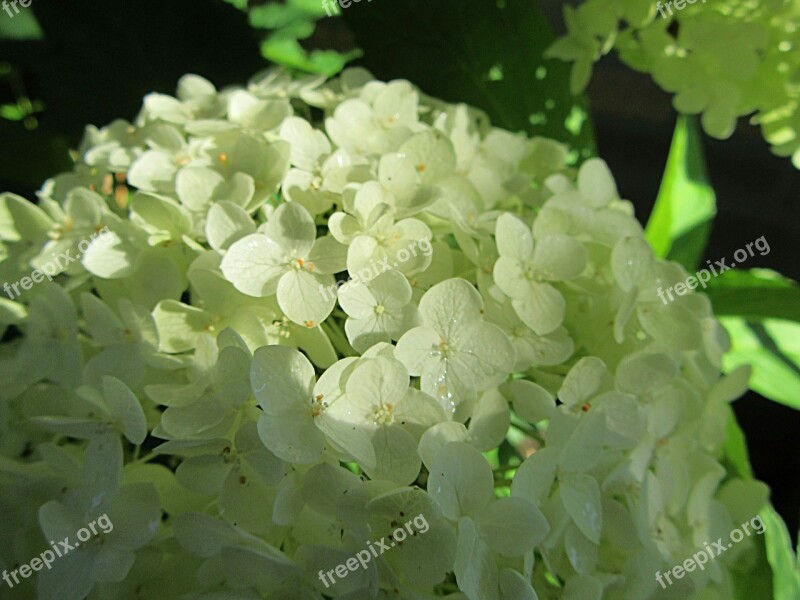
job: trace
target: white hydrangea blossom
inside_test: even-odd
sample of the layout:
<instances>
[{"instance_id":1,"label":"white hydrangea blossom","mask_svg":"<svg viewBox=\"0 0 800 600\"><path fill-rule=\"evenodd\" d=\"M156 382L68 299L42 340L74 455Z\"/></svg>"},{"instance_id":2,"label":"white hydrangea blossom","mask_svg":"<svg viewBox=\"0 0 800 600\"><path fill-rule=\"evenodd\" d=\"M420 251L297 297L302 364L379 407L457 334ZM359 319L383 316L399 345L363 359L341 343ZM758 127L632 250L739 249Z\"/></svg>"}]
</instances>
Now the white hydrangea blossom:
<instances>
[{"instance_id":1,"label":"white hydrangea blossom","mask_svg":"<svg viewBox=\"0 0 800 600\"><path fill-rule=\"evenodd\" d=\"M116 529L23 585L43 599L158 597L217 598L420 598L614 600L666 599L652 575L733 528L733 515L756 513L767 491L760 482L736 482L746 493L722 494L733 478L720 462L728 403L745 390L746 370L721 378L720 359L728 343L704 296L689 294L664 307L655 291L685 276L680 267L656 259L603 161L591 158L576 170L566 164L566 148L554 140L530 139L491 127L477 110L426 98L407 81L380 82L356 68L331 81L292 78L278 70L259 75L244 88L219 90L199 76L184 76L174 97L152 93L135 121L88 128L74 170L44 184L38 206L10 194L0 195L0 280L16 281L105 226L111 237L15 300L0 299L0 381L0 509L8 526L0 528L0 568L13 569L105 509ZM415 515L424 515L431 527L329 587L319 576ZM728 599L731 582L728 553L676 591L681 598ZM492 470L488 458L508 437L522 454L521 463Z\"/></svg>"}]
</instances>

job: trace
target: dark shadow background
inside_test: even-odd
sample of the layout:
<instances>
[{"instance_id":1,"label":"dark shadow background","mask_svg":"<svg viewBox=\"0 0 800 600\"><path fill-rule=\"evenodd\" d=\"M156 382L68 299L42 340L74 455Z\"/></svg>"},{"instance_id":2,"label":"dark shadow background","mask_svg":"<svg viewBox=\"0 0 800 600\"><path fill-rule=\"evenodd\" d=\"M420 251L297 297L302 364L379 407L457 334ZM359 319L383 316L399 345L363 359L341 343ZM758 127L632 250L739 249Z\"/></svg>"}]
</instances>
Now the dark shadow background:
<instances>
[{"instance_id":1,"label":"dark shadow background","mask_svg":"<svg viewBox=\"0 0 800 600\"><path fill-rule=\"evenodd\" d=\"M0 104L13 101L19 89L47 104L44 112L36 116L38 127L31 132L21 123L0 119L0 190L12 191L32 199L44 179L70 167L68 149L76 147L85 123L101 126L119 117L133 119L145 94L154 91L172 94L180 76L188 72L200 73L220 87L241 82L268 66L259 54L258 41L262 34L248 27L246 15L219 0L129 0L34 0L32 8L47 33L46 41L0 42L0 73L4 62L13 67L12 78L0 79ZM800 279L796 238L800 232L800 174L787 159L772 156L758 129L741 120L732 139L722 142L703 137L709 172L717 197L718 214L705 259L729 257L746 243L765 235L771 249L769 255L751 257L745 267L769 267L795 280ZM634 72L610 56L598 63L588 92L600 156L608 162L622 195L635 203L640 221L646 222L658 191L676 119L670 100L647 76ZM800 453L796 436L800 430L800 413L749 392L733 406L747 437L755 474L772 488L772 500L796 541L800 514ZM353 41L342 19L324 19L308 43L320 47L348 47ZM561 1L540 0L555 30L562 30Z\"/></svg>"}]
</instances>

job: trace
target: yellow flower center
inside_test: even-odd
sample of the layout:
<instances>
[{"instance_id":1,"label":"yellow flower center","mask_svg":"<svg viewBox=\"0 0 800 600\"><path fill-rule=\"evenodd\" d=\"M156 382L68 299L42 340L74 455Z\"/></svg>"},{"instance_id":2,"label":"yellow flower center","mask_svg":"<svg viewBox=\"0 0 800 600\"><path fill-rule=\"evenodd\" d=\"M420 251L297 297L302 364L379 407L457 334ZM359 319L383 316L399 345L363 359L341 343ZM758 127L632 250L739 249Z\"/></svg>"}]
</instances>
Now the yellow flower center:
<instances>
[{"instance_id":1,"label":"yellow flower center","mask_svg":"<svg viewBox=\"0 0 800 600\"><path fill-rule=\"evenodd\" d=\"M376 423L381 425L386 424L392 424L394 421L394 416L393 412L394 406L390 403L382 404L374 410L374 418Z\"/></svg>"}]
</instances>

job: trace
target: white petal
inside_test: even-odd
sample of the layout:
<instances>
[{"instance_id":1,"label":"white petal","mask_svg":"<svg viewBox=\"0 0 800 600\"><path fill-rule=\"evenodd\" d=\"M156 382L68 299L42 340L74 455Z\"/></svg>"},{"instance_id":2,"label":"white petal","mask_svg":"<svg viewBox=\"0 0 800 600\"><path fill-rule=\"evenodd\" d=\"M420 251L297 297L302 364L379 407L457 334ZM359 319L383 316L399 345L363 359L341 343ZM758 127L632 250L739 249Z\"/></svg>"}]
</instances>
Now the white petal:
<instances>
[{"instance_id":1,"label":"white petal","mask_svg":"<svg viewBox=\"0 0 800 600\"><path fill-rule=\"evenodd\" d=\"M293 269L284 273L280 278L277 289L277 299L280 307L287 317L296 323L310 328L318 325L329 316L335 304L335 298L324 292L325 288L335 283L332 275L316 275L307 271Z\"/></svg>"},{"instance_id":2,"label":"white petal","mask_svg":"<svg viewBox=\"0 0 800 600\"><path fill-rule=\"evenodd\" d=\"M496 236L498 253L503 257L507 257L523 262L529 260L533 254L533 242L531 230L521 219L509 213L504 213L497 220L495 236Z\"/></svg>"},{"instance_id":3,"label":"white petal","mask_svg":"<svg viewBox=\"0 0 800 600\"><path fill-rule=\"evenodd\" d=\"M262 297L271 295L276 292L280 276L288 267L283 249L268 237L261 234L251 234L235 242L229 249L222 261L220 267L226 279L232 283L239 291L254 297Z\"/></svg>"},{"instance_id":4,"label":"white petal","mask_svg":"<svg viewBox=\"0 0 800 600\"><path fill-rule=\"evenodd\" d=\"M451 442L444 447L433 462L428 481L428 492L444 516L455 522L463 516L475 515L490 503L493 497L493 478L490 465L477 449L462 442Z\"/></svg>"}]
</instances>

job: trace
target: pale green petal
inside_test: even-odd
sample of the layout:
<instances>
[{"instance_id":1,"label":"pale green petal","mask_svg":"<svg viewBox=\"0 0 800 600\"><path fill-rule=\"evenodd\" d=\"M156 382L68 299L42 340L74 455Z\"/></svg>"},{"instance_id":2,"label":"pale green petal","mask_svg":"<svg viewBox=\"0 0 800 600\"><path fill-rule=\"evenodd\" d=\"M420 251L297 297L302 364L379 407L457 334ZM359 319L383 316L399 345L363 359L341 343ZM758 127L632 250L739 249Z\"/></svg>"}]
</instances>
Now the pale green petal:
<instances>
[{"instance_id":1,"label":"pale green petal","mask_svg":"<svg viewBox=\"0 0 800 600\"><path fill-rule=\"evenodd\" d=\"M561 293L549 284L542 283L531 285L528 297L523 300L513 300L512 304L519 318L539 335L545 335L557 329L563 322L566 309L566 303Z\"/></svg>"},{"instance_id":2,"label":"pale green petal","mask_svg":"<svg viewBox=\"0 0 800 600\"><path fill-rule=\"evenodd\" d=\"M314 244L307 259L313 264L314 272L325 274L334 274L344 271L346 267L347 246L343 245L334 238L330 236L325 236L317 239Z\"/></svg>"},{"instance_id":3,"label":"pale green petal","mask_svg":"<svg viewBox=\"0 0 800 600\"><path fill-rule=\"evenodd\" d=\"M112 230L102 238L102 243L92 243L81 257L81 262L85 269L99 278L116 279L130 276L134 270L134 265L137 253L137 249L128 240L123 238L120 233Z\"/></svg>"},{"instance_id":4,"label":"pale green petal","mask_svg":"<svg viewBox=\"0 0 800 600\"><path fill-rule=\"evenodd\" d=\"M103 377L103 387L105 399L112 417L119 425L124 435L132 444L141 445L148 433L147 422L139 400L124 383L112 377Z\"/></svg>"},{"instance_id":5,"label":"pale green petal","mask_svg":"<svg viewBox=\"0 0 800 600\"><path fill-rule=\"evenodd\" d=\"M601 385L608 382L610 375L603 361L596 357L583 357L570 370L557 394L560 401L571 407L584 402L597 393Z\"/></svg>"},{"instance_id":6,"label":"pale green petal","mask_svg":"<svg viewBox=\"0 0 800 600\"><path fill-rule=\"evenodd\" d=\"M501 600L538 600L538 596L528 580L515 570L508 568L503 568L500 573L499 582L501 594Z\"/></svg>"},{"instance_id":7,"label":"pale green petal","mask_svg":"<svg viewBox=\"0 0 800 600\"><path fill-rule=\"evenodd\" d=\"M429 327L417 327L405 333L398 342L396 347L395 354L396 358L402 362L406 367L411 375L418 376L422 374L425 367L426 363L430 361L432 352L437 350L442 340L439 334L433 329Z\"/></svg>"},{"instance_id":8,"label":"pale green petal","mask_svg":"<svg viewBox=\"0 0 800 600\"><path fill-rule=\"evenodd\" d=\"M474 381L482 391L490 386L499 384L513 367L515 360L515 352L512 344L504 332L498 327L489 323L477 322L452 330L454 335L450 340L451 351L448 358L453 374L465 382Z\"/></svg>"},{"instance_id":9,"label":"pale green petal","mask_svg":"<svg viewBox=\"0 0 800 600\"><path fill-rule=\"evenodd\" d=\"M510 415L508 402L497 389L493 388L484 393L479 399L473 412L469 425L470 442L480 451L485 452L498 447L504 439L508 430L510 422Z\"/></svg>"},{"instance_id":10,"label":"pale green petal","mask_svg":"<svg viewBox=\"0 0 800 600\"><path fill-rule=\"evenodd\" d=\"M291 144L291 161L293 165L306 170L312 170L318 165L320 158L331 153L331 145L324 132L314 129L306 120L296 117L288 117L282 123L279 132L280 137Z\"/></svg>"},{"instance_id":11,"label":"pale green petal","mask_svg":"<svg viewBox=\"0 0 800 600\"><path fill-rule=\"evenodd\" d=\"M616 281L623 290L627 291L639 285L653 270L654 257L652 249L644 239L636 237L621 238L613 247L611 259L611 266Z\"/></svg>"},{"instance_id":12,"label":"pale green petal","mask_svg":"<svg viewBox=\"0 0 800 600\"><path fill-rule=\"evenodd\" d=\"M205 395L188 405L171 406L161 415L161 426L167 434L179 439L184 439L201 435L209 437L214 433L218 433L220 428L229 426L232 421L232 415L221 406L219 400L211 396Z\"/></svg>"},{"instance_id":13,"label":"pale green petal","mask_svg":"<svg viewBox=\"0 0 800 600\"><path fill-rule=\"evenodd\" d=\"M232 466L225 462L222 456L216 455L203 455L186 458L178 467L175 474L179 482L192 491L206 495L215 495L219 493L225 480L230 472Z\"/></svg>"},{"instance_id":14,"label":"pale green petal","mask_svg":"<svg viewBox=\"0 0 800 600\"><path fill-rule=\"evenodd\" d=\"M477 449L463 442L452 442L444 446L432 464L428 481L428 491L433 501L444 516L452 521L457 521L464 516L475 515L489 504L493 497L493 478L490 465Z\"/></svg>"},{"instance_id":15,"label":"pale green petal","mask_svg":"<svg viewBox=\"0 0 800 600\"><path fill-rule=\"evenodd\" d=\"M533 256L533 241L530 227L526 225L517 217L509 213L504 213L497 220L495 235L497 242L497 250L501 257L505 257L525 262Z\"/></svg>"},{"instance_id":16,"label":"pale green petal","mask_svg":"<svg viewBox=\"0 0 800 600\"><path fill-rule=\"evenodd\" d=\"M458 538L457 551L453 569L459 587L470 600L499 600L499 595L498 567L492 552L479 535L475 523L468 517L462 517L458 523Z\"/></svg>"},{"instance_id":17,"label":"pale green petal","mask_svg":"<svg viewBox=\"0 0 800 600\"><path fill-rule=\"evenodd\" d=\"M584 162L579 171L578 176L578 187L581 194L594 207L602 207L607 205L614 199L618 197L617 189L612 175L606 163L602 159L593 158Z\"/></svg>"},{"instance_id":18,"label":"pale green petal","mask_svg":"<svg viewBox=\"0 0 800 600\"><path fill-rule=\"evenodd\" d=\"M245 465L240 465L239 469L232 470L223 485L217 501L220 514L227 520L256 535L266 533L275 527L270 510L264 510L264 505L272 506L277 492L276 488L270 488Z\"/></svg>"},{"instance_id":19,"label":"pale green petal","mask_svg":"<svg viewBox=\"0 0 800 600\"><path fill-rule=\"evenodd\" d=\"M169 153L158 150L151 150L144 153L132 164L127 176L128 183L141 190L150 192L169 191L173 186L173 182L177 169L173 156Z\"/></svg>"},{"instance_id":20,"label":"pale green petal","mask_svg":"<svg viewBox=\"0 0 800 600\"><path fill-rule=\"evenodd\" d=\"M504 556L520 556L542 542L549 532L550 528L544 516L534 503L524 498L518 497L507 497L495 500L478 516L477 523L478 529L482 538L492 550Z\"/></svg>"},{"instance_id":21,"label":"pale green petal","mask_svg":"<svg viewBox=\"0 0 800 600\"><path fill-rule=\"evenodd\" d=\"M306 258L311 250L316 237L316 229L313 219L305 208L295 203L284 203L279 206L270 217L263 232L269 238L282 249L285 255L295 258Z\"/></svg>"},{"instance_id":22,"label":"pale green petal","mask_svg":"<svg viewBox=\"0 0 800 600\"><path fill-rule=\"evenodd\" d=\"M587 266L587 253L585 247L579 242L573 238L565 235L548 235L537 242L532 262L532 267L537 275L545 279L555 281L571 279L581 274Z\"/></svg>"},{"instance_id":23,"label":"pale green petal","mask_svg":"<svg viewBox=\"0 0 800 600\"><path fill-rule=\"evenodd\" d=\"M411 160L422 179L440 179L452 173L456 165L455 151L450 140L437 130L429 130L415 135L401 146L399 152Z\"/></svg>"},{"instance_id":24,"label":"pale green petal","mask_svg":"<svg viewBox=\"0 0 800 600\"><path fill-rule=\"evenodd\" d=\"M512 496L519 496L527 499L537 504L547 498L554 481L558 455L558 449L547 447L539 450L525 460L515 473L511 488Z\"/></svg>"},{"instance_id":25,"label":"pale green petal","mask_svg":"<svg viewBox=\"0 0 800 600\"><path fill-rule=\"evenodd\" d=\"M233 203L225 201L221 201L212 205L208 212L205 230L205 234L210 246L219 253L228 249L232 244L246 236L254 234L256 230L255 225L247 213L239 206Z\"/></svg>"},{"instance_id":26,"label":"pale green petal","mask_svg":"<svg viewBox=\"0 0 800 600\"><path fill-rule=\"evenodd\" d=\"M342 212L332 214L328 221L329 230L335 239L341 243L346 244L350 244L356 236L362 233L362 227L355 218Z\"/></svg>"},{"instance_id":27,"label":"pale green petal","mask_svg":"<svg viewBox=\"0 0 800 600\"><path fill-rule=\"evenodd\" d=\"M574 524L570 524L567 529L564 535L564 544L565 550L570 562L577 572L584 575L593 573L596 569L598 557L598 546L590 541Z\"/></svg>"},{"instance_id":28,"label":"pale green petal","mask_svg":"<svg viewBox=\"0 0 800 600\"><path fill-rule=\"evenodd\" d=\"M563 600L601 600L603 596L603 583L599 578L586 575L580 575L569 579L565 586Z\"/></svg>"},{"instance_id":29,"label":"pale green petal","mask_svg":"<svg viewBox=\"0 0 800 600\"><path fill-rule=\"evenodd\" d=\"M409 373L399 360L382 357L378 357L359 364L347 380L346 387L347 396L365 407L369 406L394 405L398 404L406 394L409 384Z\"/></svg>"},{"instance_id":30,"label":"pale green petal","mask_svg":"<svg viewBox=\"0 0 800 600\"><path fill-rule=\"evenodd\" d=\"M365 427L357 420L357 416L348 413L345 418L341 418L342 410L346 406L345 402L340 401L321 413L315 420L317 427L342 451L353 457L364 468L373 468L376 464L376 454L370 434L373 427Z\"/></svg>"},{"instance_id":31,"label":"pale green petal","mask_svg":"<svg viewBox=\"0 0 800 600\"><path fill-rule=\"evenodd\" d=\"M174 524L175 537L182 548L195 555L206 557L210 557L219 553L223 547L241 542L240 534L233 526L220 519L199 513L186 513L176 517Z\"/></svg>"},{"instance_id":32,"label":"pale green petal","mask_svg":"<svg viewBox=\"0 0 800 600\"><path fill-rule=\"evenodd\" d=\"M280 278L277 289L277 298L279 305L288 318L296 323L310 328L318 325L329 316L335 304L335 298L321 292L334 283L333 275L319 275L303 270L296 270L292 269L285 272Z\"/></svg>"},{"instance_id":33,"label":"pale green petal","mask_svg":"<svg viewBox=\"0 0 800 600\"><path fill-rule=\"evenodd\" d=\"M172 300L166 300L159 303L152 312L159 334L159 351L173 353L185 352L193 349L197 346L199 337L208 334L213 323L213 317L204 310Z\"/></svg>"},{"instance_id":34,"label":"pale green petal","mask_svg":"<svg viewBox=\"0 0 800 600\"><path fill-rule=\"evenodd\" d=\"M215 188L224 182L224 178L217 172L207 168L192 166L188 166L181 169L178 173L175 180L175 191L182 204L193 211L206 211L213 200Z\"/></svg>"},{"instance_id":35,"label":"pale green petal","mask_svg":"<svg viewBox=\"0 0 800 600\"><path fill-rule=\"evenodd\" d=\"M665 354L640 352L626 357L617 368L616 377L616 385L620 390L638 394L669 384L678 376L680 367L672 358Z\"/></svg>"},{"instance_id":36,"label":"pale green petal","mask_svg":"<svg viewBox=\"0 0 800 600\"><path fill-rule=\"evenodd\" d=\"M215 189L213 199L216 201L227 201L236 204L251 213L258 206L254 205L255 183L253 177L244 173L236 173L220 185Z\"/></svg>"},{"instance_id":37,"label":"pale green petal","mask_svg":"<svg viewBox=\"0 0 800 600\"><path fill-rule=\"evenodd\" d=\"M158 496L155 487L150 483L134 483L122 487L112 502L107 514L113 525L113 530L108 536L108 542L118 549L134 551L140 548L154 538L161 524L162 513Z\"/></svg>"},{"instance_id":38,"label":"pale green petal","mask_svg":"<svg viewBox=\"0 0 800 600\"><path fill-rule=\"evenodd\" d=\"M602 451L607 432L605 422L605 414L601 411L590 409L588 413L581 417L580 421L568 440L564 445L559 458L559 467L565 471L588 471L594 467L602 456Z\"/></svg>"},{"instance_id":39,"label":"pale green petal","mask_svg":"<svg viewBox=\"0 0 800 600\"><path fill-rule=\"evenodd\" d=\"M426 467L430 471L435 460L444 446L451 442L468 442L469 434L466 428L463 424L452 421L447 421L435 425L426 431L422 436L419 443L417 451Z\"/></svg>"},{"instance_id":40,"label":"pale green petal","mask_svg":"<svg viewBox=\"0 0 800 600\"><path fill-rule=\"evenodd\" d=\"M454 278L439 283L426 292L419 304L420 313L426 325L432 327L442 335L444 339L449 340L454 330L460 328L465 324L480 318L483 302L479 293L474 287L464 279Z\"/></svg>"},{"instance_id":41,"label":"pale green petal","mask_svg":"<svg viewBox=\"0 0 800 600\"><path fill-rule=\"evenodd\" d=\"M40 240L44 241L46 235L53 225L51 220L43 210L35 204L19 196L9 193L2 193L0 197L0 239L11 242Z\"/></svg>"},{"instance_id":42,"label":"pale green petal","mask_svg":"<svg viewBox=\"0 0 800 600\"><path fill-rule=\"evenodd\" d=\"M407 305L411 301L412 295L412 289L407 278L397 271L388 271L380 275L371 281L368 286L378 303L391 309L395 310Z\"/></svg>"},{"instance_id":43,"label":"pale green petal","mask_svg":"<svg viewBox=\"0 0 800 600\"><path fill-rule=\"evenodd\" d=\"M316 379L314 369L308 359L297 351L283 346L267 346L257 350L252 358L250 377L253 391L262 408L270 414L281 414L294 405L305 405L310 413L313 390Z\"/></svg>"},{"instance_id":44,"label":"pale green petal","mask_svg":"<svg viewBox=\"0 0 800 600\"><path fill-rule=\"evenodd\" d=\"M602 525L602 507L599 487L596 479L590 475L579 473L565 475L560 478L560 486L559 490L560 496L568 513L582 533L594 543L599 545Z\"/></svg>"},{"instance_id":45,"label":"pale green petal","mask_svg":"<svg viewBox=\"0 0 800 600\"><path fill-rule=\"evenodd\" d=\"M518 379L503 385L500 389L503 394L512 401L514 409L518 416L532 424L550 418L556 407L555 400L552 394L538 384L525 380Z\"/></svg>"},{"instance_id":46,"label":"pale green petal","mask_svg":"<svg viewBox=\"0 0 800 600\"><path fill-rule=\"evenodd\" d=\"M493 278L498 287L507 295L516 300L524 300L530 293L532 282L527 278L523 264L516 259L511 257L501 256L496 262L493 269Z\"/></svg>"},{"instance_id":47,"label":"pale green petal","mask_svg":"<svg viewBox=\"0 0 800 600\"><path fill-rule=\"evenodd\" d=\"M284 526L292 525L297 519L305 504L302 498L302 477L299 473L295 471L284 477L278 486L278 489L273 507L272 519L277 525Z\"/></svg>"},{"instance_id":48,"label":"pale green petal","mask_svg":"<svg viewBox=\"0 0 800 600\"><path fill-rule=\"evenodd\" d=\"M220 267L225 277L229 281L241 292L251 296L258 297L269 296L276 292L281 274L289 268L285 252L279 245L263 234L251 234L237 241L231 245L221 263Z\"/></svg>"},{"instance_id":49,"label":"pale green petal","mask_svg":"<svg viewBox=\"0 0 800 600\"><path fill-rule=\"evenodd\" d=\"M363 319L348 319L345 323L345 332L350 343L357 352L363 352L378 343L383 342L389 343L393 337L388 333L386 325L387 318L373 314Z\"/></svg>"},{"instance_id":50,"label":"pale green petal","mask_svg":"<svg viewBox=\"0 0 800 600\"><path fill-rule=\"evenodd\" d=\"M302 464L309 464L317 462L321 458L324 447L324 438L322 433L315 425L308 410L300 406L278 414L262 415L258 422L258 432L266 447L281 459L291 463Z\"/></svg>"},{"instance_id":51,"label":"pale green petal","mask_svg":"<svg viewBox=\"0 0 800 600\"><path fill-rule=\"evenodd\" d=\"M386 425L378 428L372 436L372 442L375 452L375 467L364 465L366 473L373 479L382 479L394 482L400 485L409 485L418 477L421 465L421 461L416 452L417 442L413 436L399 426L393 425Z\"/></svg>"},{"instance_id":52,"label":"pale green petal","mask_svg":"<svg viewBox=\"0 0 800 600\"><path fill-rule=\"evenodd\" d=\"M407 390L401 402L394 406L393 414L395 423L399 424L418 438L430 427L446 420L447 416L439 402L429 395L412 387Z\"/></svg>"},{"instance_id":53,"label":"pale green petal","mask_svg":"<svg viewBox=\"0 0 800 600\"><path fill-rule=\"evenodd\" d=\"M701 328L695 316L688 309L676 304L665 305L661 302L642 303L637 308L637 315L644 331L658 342L665 346L679 350L691 351L701 347L702 333Z\"/></svg>"},{"instance_id":54,"label":"pale green petal","mask_svg":"<svg viewBox=\"0 0 800 600\"><path fill-rule=\"evenodd\" d=\"M350 317L361 320L375 316L375 308L377 305L377 301L373 295L371 287L357 282L348 282L339 289L338 300L341 307Z\"/></svg>"}]
</instances>

